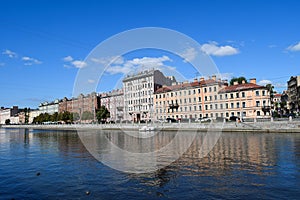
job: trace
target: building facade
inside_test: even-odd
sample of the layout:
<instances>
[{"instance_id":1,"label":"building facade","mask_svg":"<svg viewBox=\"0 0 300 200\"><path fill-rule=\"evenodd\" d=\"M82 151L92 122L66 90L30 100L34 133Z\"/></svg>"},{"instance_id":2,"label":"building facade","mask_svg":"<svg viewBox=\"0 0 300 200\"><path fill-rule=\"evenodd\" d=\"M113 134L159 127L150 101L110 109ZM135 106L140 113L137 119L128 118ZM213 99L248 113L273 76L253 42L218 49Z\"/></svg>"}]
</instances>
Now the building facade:
<instances>
[{"instance_id":1,"label":"building facade","mask_svg":"<svg viewBox=\"0 0 300 200\"><path fill-rule=\"evenodd\" d=\"M94 91L94 93L86 95L80 94L78 97L69 99L65 97L65 98L60 101L58 109L59 112L65 112L67 111L71 113L77 113L79 117L79 119L75 119L75 121L77 120L81 120L83 113L87 113L85 112L91 113L91 114L93 117L94 118L89 120L96 120L96 112L100 107L100 97Z\"/></svg>"},{"instance_id":2,"label":"building facade","mask_svg":"<svg viewBox=\"0 0 300 200\"><path fill-rule=\"evenodd\" d=\"M299 112L300 110L300 76L292 76L288 82L287 81L288 87L287 91L288 97L288 105L287 105L290 112Z\"/></svg>"},{"instance_id":3,"label":"building facade","mask_svg":"<svg viewBox=\"0 0 300 200\"><path fill-rule=\"evenodd\" d=\"M39 105L39 109L40 113L45 113L52 114L59 111L59 102L60 102L58 99L52 102L44 102Z\"/></svg>"},{"instance_id":4,"label":"building facade","mask_svg":"<svg viewBox=\"0 0 300 200\"><path fill-rule=\"evenodd\" d=\"M219 99L218 91L224 88L228 85L227 81L217 80L216 76L211 76L213 77L206 80L204 78L196 79L195 78L193 82L175 83L171 86L166 86L159 89L155 92L155 97L154 102L156 115L156 119L163 120L167 118L182 119L194 119L206 117L210 117L214 118L222 116L222 111L225 107L217 105L216 103Z\"/></svg>"},{"instance_id":5,"label":"building facade","mask_svg":"<svg viewBox=\"0 0 300 200\"><path fill-rule=\"evenodd\" d=\"M215 75L211 78L206 80L202 77L199 81L196 79L190 83L187 82L173 85L168 87L162 87L155 92L155 97L154 102L156 115L156 119L164 119L168 118L183 119L194 119L206 117L215 119L219 117L228 118L231 116L236 116L246 119L244 118L270 117L270 96L268 90L263 86L256 85L256 79L251 79L249 83L238 84L236 81L233 86L228 86L227 81L217 80Z\"/></svg>"},{"instance_id":6,"label":"building facade","mask_svg":"<svg viewBox=\"0 0 300 200\"><path fill-rule=\"evenodd\" d=\"M123 120L124 118L124 93L122 89L118 89L106 93L102 93L98 96L100 96L100 102L101 106L105 106L108 110L110 113L110 118L106 120L110 121L119 122Z\"/></svg>"},{"instance_id":7,"label":"building facade","mask_svg":"<svg viewBox=\"0 0 300 200\"><path fill-rule=\"evenodd\" d=\"M17 124L19 123L19 119L18 115L19 111L18 106L14 106L11 108L1 108L0 111L0 124L5 124L5 122L8 118L9 119L11 124Z\"/></svg>"},{"instance_id":8,"label":"building facade","mask_svg":"<svg viewBox=\"0 0 300 200\"><path fill-rule=\"evenodd\" d=\"M256 84L256 79L250 79L250 83L246 83L238 84L236 81L233 85L226 87L219 91L219 95L223 95L224 98L220 101L224 108L223 114L225 117L236 116L244 119L251 118L260 118L271 117L271 105L270 96L269 92L266 87L262 86Z\"/></svg>"},{"instance_id":9,"label":"building facade","mask_svg":"<svg viewBox=\"0 0 300 200\"><path fill-rule=\"evenodd\" d=\"M174 77L165 77L163 73L158 70L152 70L148 71L141 72L137 74L129 76L123 79L124 103L124 119L131 121L138 122L142 120L145 121L149 121L154 119L153 101L154 97L154 92L159 88L165 85L168 86L172 85L172 83L176 81Z\"/></svg>"}]
</instances>

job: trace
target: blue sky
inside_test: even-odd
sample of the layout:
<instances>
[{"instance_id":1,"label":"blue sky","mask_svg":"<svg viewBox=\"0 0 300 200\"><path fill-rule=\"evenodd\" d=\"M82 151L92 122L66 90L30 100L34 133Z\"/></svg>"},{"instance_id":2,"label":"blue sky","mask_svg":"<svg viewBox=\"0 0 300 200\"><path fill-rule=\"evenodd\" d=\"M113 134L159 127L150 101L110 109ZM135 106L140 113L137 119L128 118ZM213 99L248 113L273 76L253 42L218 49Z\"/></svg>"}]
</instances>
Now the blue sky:
<instances>
[{"instance_id":1,"label":"blue sky","mask_svg":"<svg viewBox=\"0 0 300 200\"><path fill-rule=\"evenodd\" d=\"M299 1L252 1L216 1L212 0L202 1L94 1L29 1L6 1L0 0L0 72L1 76L0 81L0 106L8 107L15 106L36 108L41 101L72 96L73 85L79 68L84 67L83 60L99 43L116 34L126 30L143 27L161 27L175 30L185 34L196 40L211 57L216 64L222 74L228 77L241 75L250 78L256 77L259 83L273 83L278 91L284 90L286 82L291 75L300 75L300 37L299 33L300 5ZM157 51L142 51L132 53L124 56L124 63L129 63L135 58L142 63L146 56L154 62L178 68L189 79L195 76L193 70L188 69L188 63L184 63L174 55ZM103 91L112 89L112 84L100 83L98 90ZM115 71L110 74L118 80L123 74ZM161 59L166 56L170 59Z\"/></svg>"}]
</instances>

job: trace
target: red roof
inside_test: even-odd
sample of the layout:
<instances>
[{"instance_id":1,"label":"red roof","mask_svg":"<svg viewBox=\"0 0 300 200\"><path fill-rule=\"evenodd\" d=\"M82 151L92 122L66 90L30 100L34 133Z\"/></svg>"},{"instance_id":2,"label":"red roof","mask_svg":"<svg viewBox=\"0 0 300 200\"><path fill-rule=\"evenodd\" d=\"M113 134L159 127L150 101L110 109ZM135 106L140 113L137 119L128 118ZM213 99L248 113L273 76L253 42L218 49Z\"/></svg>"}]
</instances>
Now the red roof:
<instances>
[{"instance_id":1,"label":"red roof","mask_svg":"<svg viewBox=\"0 0 300 200\"><path fill-rule=\"evenodd\" d=\"M211 79L207 79L209 80L197 81L196 81L188 83L183 83L176 85L169 86L165 86L156 90L155 93L162 93L171 91L176 90L178 90L191 87L202 87L206 85L217 83L226 84L223 82L219 82L215 80Z\"/></svg>"},{"instance_id":2,"label":"red roof","mask_svg":"<svg viewBox=\"0 0 300 200\"><path fill-rule=\"evenodd\" d=\"M233 92L238 91L246 90L257 89L261 89L266 87L262 86L252 83L244 83L246 84L241 84L228 86L219 91L219 93Z\"/></svg>"}]
</instances>

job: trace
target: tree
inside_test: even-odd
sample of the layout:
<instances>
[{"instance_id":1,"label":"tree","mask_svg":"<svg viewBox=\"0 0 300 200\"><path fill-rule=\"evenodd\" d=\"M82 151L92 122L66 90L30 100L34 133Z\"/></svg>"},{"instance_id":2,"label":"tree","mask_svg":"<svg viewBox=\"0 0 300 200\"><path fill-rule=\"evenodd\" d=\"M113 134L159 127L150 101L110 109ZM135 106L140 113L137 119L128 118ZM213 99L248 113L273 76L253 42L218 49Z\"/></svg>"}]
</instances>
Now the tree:
<instances>
[{"instance_id":1,"label":"tree","mask_svg":"<svg viewBox=\"0 0 300 200\"><path fill-rule=\"evenodd\" d=\"M5 122L6 125L9 125L10 123L10 119L6 119Z\"/></svg>"},{"instance_id":2,"label":"tree","mask_svg":"<svg viewBox=\"0 0 300 200\"><path fill-rule=\"evenodd\" d=\"M80 118L80 117L79 113L75 112L74 114L73 112L73 119L74 121L78 121Z\"/></svg>"},{"instance_id":3,"label":"tree","mask_svg":"<svg viewBox=\"0 0 300 200\"><path fill-rule=\"evenodd\" d=\"M273 108L274 107L273 102L274 104L273 100L274 96L274 90L273 92L274 86L272 84L268 84L265 86L267 90L268 90L270 95L270 99L271 107Z\"/></svg>"},{"instance_id":4,"label":"tree","mask_svg":"<svg viewBox=\"0 0 300 200\"><path fill-rule=\"evenodd\" d=\"M92 120L93 118L93 114L92 113L88 111L84 111L82 114L82 118L80 119L85 120Z\"/></svg>"},{"instance_id":5,"label":"tree","mask_svg":"<svg viewBox=\"0 0 300 200\"><path fill-rule=\"evenodd\" d=\"M245 81L245 83L248 83L246 78L242 76L240 77L236 78L238 77L233 77L230 81L230 85L234 85L234 81L235 83L236 81L240 84L242 84L243 81Z\"/></svg>"},{"instance_id":6,"label":"tree","mask_svg":"<svg viewBox=\"0 0 300 200\"><path fill-rule=\"evenodd\" d=\"M97 110L96 115L98 122L104 121L105 120L110 117L110 113L105 106L101 106L99 110Z\"/></svg>"}]
</instances>

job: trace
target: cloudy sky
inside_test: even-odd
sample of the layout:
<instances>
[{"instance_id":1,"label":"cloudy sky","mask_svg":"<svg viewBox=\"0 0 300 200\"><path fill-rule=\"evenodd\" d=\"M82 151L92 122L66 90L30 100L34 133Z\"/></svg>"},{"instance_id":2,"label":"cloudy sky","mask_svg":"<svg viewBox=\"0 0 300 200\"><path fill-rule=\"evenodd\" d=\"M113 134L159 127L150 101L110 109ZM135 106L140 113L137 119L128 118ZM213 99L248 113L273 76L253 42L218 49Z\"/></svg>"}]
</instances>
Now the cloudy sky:
<instances>
[{"instance_id":1,"label":"cloudy sky","mask_svg":"<svg viewBox=\"0 0 300 200\"><path fill-rule=\"evenodd\" d=\"M1 29L0 46L0 88L1 92L0 101L0 106L9 107L16 105L35 108L43 101L72 96L73 87L78 70L88 67L85 59L94 48L103 41L116 34L131 29L143 27L162 27L178 31L192 38L200 44L200 50L210 55L223 77L243 76L250 78L256 77L260 84L272 83L279 92L286 88L286 81L293 75L300 75L300 37L299 33L300 5L297 1L258 1L254 0L244 1L225 0L187 1L110 1L37 1L30 0L20 1L0 1L0 25ZM113 64L106 72L97 89L99 91L112 90L126 73L138 70L142 67L165 69L181 74L187 79L191 79L198 75L189 63L195 58L195 49L188 48L178 55L158 50L143 50L122 55L115 59ZM94 63L104 63L110 61L95 58ZM90 84L99 81L94 79L87 79Z\"/></svg>"}]
</instances>

